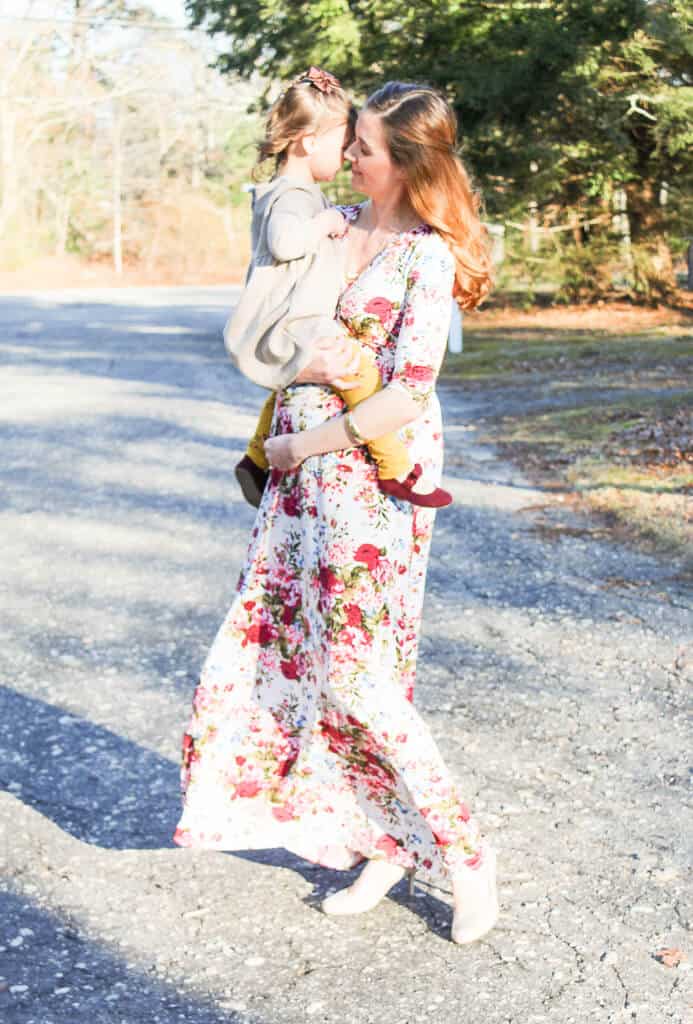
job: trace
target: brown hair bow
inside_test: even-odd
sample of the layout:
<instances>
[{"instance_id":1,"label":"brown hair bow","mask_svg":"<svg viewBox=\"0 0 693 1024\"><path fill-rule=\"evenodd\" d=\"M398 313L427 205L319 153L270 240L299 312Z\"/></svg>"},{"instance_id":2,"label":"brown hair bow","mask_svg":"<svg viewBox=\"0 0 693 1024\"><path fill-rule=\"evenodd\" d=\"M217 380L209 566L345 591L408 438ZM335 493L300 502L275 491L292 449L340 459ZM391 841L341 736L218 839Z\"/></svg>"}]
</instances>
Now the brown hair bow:
<instances>
[{"instance_id":1,"label":"brown hair bow","mask_svg":"<svg viewBox=\"0 0 693 1024\"><path fill-rule=\"evenodd\" d=\"M308 71L302 76L301 81L308 81L322 92L327 94L341 87L338 79L331 73L315 66L311 66Z\"/></svg>"}]
</instances>

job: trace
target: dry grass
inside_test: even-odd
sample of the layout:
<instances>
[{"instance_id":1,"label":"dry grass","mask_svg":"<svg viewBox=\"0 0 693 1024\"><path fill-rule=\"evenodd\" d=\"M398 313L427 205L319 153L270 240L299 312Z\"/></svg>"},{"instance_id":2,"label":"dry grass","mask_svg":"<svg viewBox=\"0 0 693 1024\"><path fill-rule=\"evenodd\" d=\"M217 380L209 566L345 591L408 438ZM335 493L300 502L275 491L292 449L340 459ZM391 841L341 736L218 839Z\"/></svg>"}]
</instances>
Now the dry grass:
<instances>
[{"instance_id":1,"label":"dry grass","mask_svg":"<svg viewBox=\"0 0 693 1024\"><path fill-rule=\"evenodd\" d=\"M693 570L693 391L688 386L693 377L693 333L690 314L684 310L631 310L626 322L636 333L615 330L622 317L618 310L602 311L599 326L575 328L576 312L557 311L563 318L562 330L556 323L556 311L535 312L533 318L505 310L479 330L477 323L465 330L465 352L445 360L443 379L464 381L465 386L496 390L495 405L502 410L504 392L512 391L515 411L518 407L518 393L526 386L526 400L520 400L520 411L487 419L487 434L507 456L518 462L534 479L551 488L569 493L576 507L597 514L602 529L664 553L684 558Z\"/></svg>"}]
</instances>

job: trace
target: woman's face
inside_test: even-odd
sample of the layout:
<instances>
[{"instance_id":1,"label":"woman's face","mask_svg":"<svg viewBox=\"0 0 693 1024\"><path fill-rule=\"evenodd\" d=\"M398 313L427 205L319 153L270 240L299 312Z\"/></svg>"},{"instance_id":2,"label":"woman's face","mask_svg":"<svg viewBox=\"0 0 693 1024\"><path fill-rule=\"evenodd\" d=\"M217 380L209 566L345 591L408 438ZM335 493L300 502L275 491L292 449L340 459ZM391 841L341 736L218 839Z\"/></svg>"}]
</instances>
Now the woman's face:
<instances>
[{"instance_id":1,"label":"woman's face","mask_svg":"<svg viewBox=\"0 0 693 1024\"><path fill-rule=\"evenodd\" d=\"M345 151L345 157L351 162L352 188L374 199L404 188L404 174L392 161L380 118L376 113L365 109L359 113L355 128L355 139Z\"/></svg>"}]
</instances>

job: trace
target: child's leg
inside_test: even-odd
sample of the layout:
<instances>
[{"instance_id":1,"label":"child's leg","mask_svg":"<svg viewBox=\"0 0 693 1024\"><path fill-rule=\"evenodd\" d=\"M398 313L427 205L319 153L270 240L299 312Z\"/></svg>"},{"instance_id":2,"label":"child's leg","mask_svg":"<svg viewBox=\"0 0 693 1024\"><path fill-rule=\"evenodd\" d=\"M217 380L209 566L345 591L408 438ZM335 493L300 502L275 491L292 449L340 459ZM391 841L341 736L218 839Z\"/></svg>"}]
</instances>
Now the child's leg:
<instances>
[{"instance_id":1,"label":"child's leg","mask_svg":"<svg viewBox=\"0 0 693 1024\"><path fill-rule=\"evenodd\" d=\"M378 467L378 475L382 480L402 477L411 469L412 463L407 449L396 433L392 432L370 441L367 446ZM380 374L373 358L359 346L361 357L358 372L362 382L359 386L342 391L334 389L350 410L381 388Z\"/></svg>"},{"instance_id":2,"label":"child's leg","mask_svg":"<svg viewBox=\"0 0 693 1024\"><path fill-rule=\"evenodd\" d=\"M269 465L264 450L264 441L269 437L276 397L273 391L262 408L255 432L249 443L246 454L259 468L268 471Z\"/></svg>"}]
</instances>

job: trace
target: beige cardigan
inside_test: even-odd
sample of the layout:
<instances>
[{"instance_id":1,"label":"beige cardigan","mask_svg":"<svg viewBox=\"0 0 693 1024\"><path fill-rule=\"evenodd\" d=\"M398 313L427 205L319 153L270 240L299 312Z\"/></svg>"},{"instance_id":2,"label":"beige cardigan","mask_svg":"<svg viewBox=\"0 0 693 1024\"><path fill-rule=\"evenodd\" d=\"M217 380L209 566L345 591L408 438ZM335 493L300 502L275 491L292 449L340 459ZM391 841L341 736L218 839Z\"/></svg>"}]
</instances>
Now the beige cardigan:
<instances>
[{"instance_id":1,"label":"beige cardigan","mask_svg":"<svg viewBox=\"0 0 693 1024\"><path fill-rule=\"evenodd\" d=\"M307 185L285 177L279 177L255 189L251 230L252 254L243 292L224 329L224 340L228 353L241 371L256 383L273 390L286 387L311 360L318 317L334 317L337 301L344 284L344 240L318 237L313 217L330 205L317 185Z\"/></svg>"}]
</instances>

